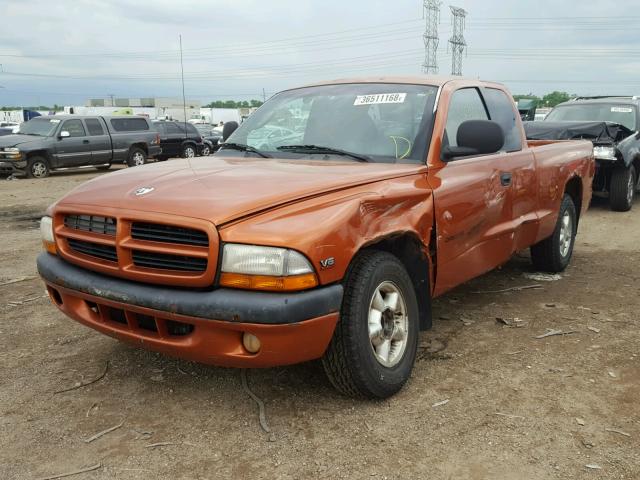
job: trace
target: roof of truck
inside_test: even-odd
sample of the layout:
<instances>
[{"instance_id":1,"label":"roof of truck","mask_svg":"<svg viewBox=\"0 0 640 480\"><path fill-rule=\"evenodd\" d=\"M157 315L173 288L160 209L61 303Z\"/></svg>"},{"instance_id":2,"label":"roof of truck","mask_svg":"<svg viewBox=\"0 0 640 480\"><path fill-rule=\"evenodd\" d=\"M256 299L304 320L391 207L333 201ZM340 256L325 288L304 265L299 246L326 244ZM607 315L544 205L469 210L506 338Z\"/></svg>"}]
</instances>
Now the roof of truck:
<instances>
[{"instance_id":1,"label":"roof of truck","mask_svg":"<svg viewBox=\"0 0 640 480\"><path fill-rule=\"evenodd\" d=\"M361 83L380 83L424 85L440 87L449 82L454 81L473 82L488 85L496 85L496 82L490 82L467 77L453 76L427 75L421 76L388 76L372 77L374 76L362 77L346 78L317 82L305 85L305 87L340 84Z\"/></svg>"}]
</instances>

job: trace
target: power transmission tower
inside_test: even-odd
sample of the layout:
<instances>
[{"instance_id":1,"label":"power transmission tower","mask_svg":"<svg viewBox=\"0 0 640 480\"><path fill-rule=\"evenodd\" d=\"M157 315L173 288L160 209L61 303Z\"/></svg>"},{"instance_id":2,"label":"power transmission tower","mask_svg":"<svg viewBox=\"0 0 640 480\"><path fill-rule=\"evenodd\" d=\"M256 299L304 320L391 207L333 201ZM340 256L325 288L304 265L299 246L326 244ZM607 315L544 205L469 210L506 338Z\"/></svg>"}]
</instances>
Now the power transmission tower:
<instances>
[{"instance_id":1,"label":"power transmission tower","mask_svg":"<svg viewBox=\"0 0 640 480\"><path fill-rule=\"evenodd\" d=\"M437 51L439 43L438 27L440 16L440 8L441 2L436 0L423 0L423 4L425 21L425 32L423 36L425 49L425 59L422 66L424 74L438 74L437 55Z\"/></svg>"},{"instance_id":2,"label":"power transmission tower","mask_svg":"<svg viewBox=\"0 0 640 480\"><path fill-rule=\"evenodd\" d=\"M467 46L464 36L465 20L467 13L464 9L458 7L450 6L452 17L452 37L448 40L452 55L452 67L451 74L453 75L462 76L462 58Z\"/></svg>"}]
</instances>

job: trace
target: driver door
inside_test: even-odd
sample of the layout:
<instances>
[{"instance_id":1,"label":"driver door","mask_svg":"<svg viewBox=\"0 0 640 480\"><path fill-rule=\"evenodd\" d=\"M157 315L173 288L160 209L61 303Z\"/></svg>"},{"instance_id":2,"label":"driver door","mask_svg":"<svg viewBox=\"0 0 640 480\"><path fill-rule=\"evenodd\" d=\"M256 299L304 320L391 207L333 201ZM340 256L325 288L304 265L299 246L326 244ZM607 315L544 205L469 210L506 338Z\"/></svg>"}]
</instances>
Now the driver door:
<instances>
[{"instance_id":1,"label":"driver door","mask_svg":"<svg viewBox=\"0 0 640 480\"><path fill-rule=\"evenodd\" d=\"M55 168L75 167L91 163L91 148L90 141L86 134L85 128L81 119L70 119L63 122L59 130L58 139L55 150L56 154L57 164ZM69 137L61 137L60 134L65 131L69 133Z\"/></svg>"},{"instance_id":2,"label":"driver door","mask_svg":"<svg viewBox=\"0 0 640 480\"><path fill-rule=\"evenodd\" d=\"M511 175L505 154L501 152L495 154L455 158L446 162L443 167L430 169L428 174L434 193L434 207L437 235L437 268L434 294L438 295L470 279L478 276L507 261L512 254L513 234L509 189L511 185ZM455 147L458 126L468 120L489 120L489 114L478 88L461 88L451 94L446 123L441 139L442 147L448 144Z\"/></svg>"}]
</instances>

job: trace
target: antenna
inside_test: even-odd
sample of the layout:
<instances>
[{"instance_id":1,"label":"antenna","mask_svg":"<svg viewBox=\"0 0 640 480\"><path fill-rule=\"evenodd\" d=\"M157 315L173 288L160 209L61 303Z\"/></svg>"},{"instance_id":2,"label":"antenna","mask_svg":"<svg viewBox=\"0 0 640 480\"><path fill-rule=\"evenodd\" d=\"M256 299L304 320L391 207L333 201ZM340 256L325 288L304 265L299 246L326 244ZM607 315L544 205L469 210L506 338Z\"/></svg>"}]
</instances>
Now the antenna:
<instances>
[{"instance_id":1,"label":"antenna","mask_svg":"<svg viewBox=\"0 0 640 480\"><path fill-rule=\"evenodd\" d=\"M458 7L450 6L452 16L452 28L453 32L449 42L452 55L452 67L451 74L453 75L462 76L462 55L465 51L467 46L464 36L465 20L467 13L464 9Z\"/></svg>"},{"instance_id":2,"label":"antenna","mask_svg":"<svg viewBox=\"0 0 640 480\"><path fill-rule=\"evenodd\" d=\"M185 136L187 133L187 120L186 107L185 88L184 77L183 58L182 41L182 37L180 33L179 37L180 49L180 60L181 70L182 92L183 105Z\"/></svg>"},{"instance_id":3,"label":"antenna","mask_svg":"<svg viewBox=\"0 0 640 480\"><path fill-rule=\"evenodd\" d=\"M437 51L439 43L438 27L440 16L440 8L441 2L436 0L424 0L423 4L425 23L425 32L423 36L425 51L425 58L422 67L423 73L428 74L438 74L437 55Z\"/></svg>"}]
</instances>

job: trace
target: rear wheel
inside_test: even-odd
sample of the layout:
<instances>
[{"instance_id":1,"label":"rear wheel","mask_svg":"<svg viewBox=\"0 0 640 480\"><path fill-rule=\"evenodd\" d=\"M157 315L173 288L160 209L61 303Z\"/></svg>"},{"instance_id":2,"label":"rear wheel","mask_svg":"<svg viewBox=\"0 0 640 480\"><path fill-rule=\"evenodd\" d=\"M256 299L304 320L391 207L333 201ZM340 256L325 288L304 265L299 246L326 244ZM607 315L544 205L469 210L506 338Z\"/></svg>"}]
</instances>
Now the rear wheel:
<instances>
[{"instance_id":1,"label":"rear wheel","mask_svg":"<svg viewBox=\"0 0 640 480\"><path fill-rule=\"evenodd\" d=\"M325 372L335 388L345 395L372 398L387 398L400 390L409 378L415 361L419 333L418 306L415 292L408 274L401 262L394 255L379 251L370 251L362 254L356 259L346 282L340 319L331 342L322 360Z\"/></svg>"},{"instance_id":2,"label":"rear wheel","mask_svg":"<svg viewBox=\"0 0 640 480\"><path fill-rule=\"evenodd\" d=\"M635 195L636 183L636 172L634 166L625 167L619 166L614 169L612 173L609 191L609 200L612 210L617 211L629 211L632 207Z\"/></svg>"},{"instance_id":3,"label":"rear wheel","mask_svg":"<svg viewBox=\"0 0 640 480\"><path fill-rule=\"evenodd\" d=\"M27 165L27 169L26 173L28 178L47 178L50 174L50 167L48 161L43 157L35 156L28 159Z\"/></svg>"},{"instance_id":4,"label":"rear wheel","mask_svg":"<svg viewBox=\"0 0 640 480\"><path fill-rule=\"evenodd\" d=\"M194 158L196 155L196 150L194 146L190 144L183 146L182 157L185 158Z\"/></svg>"},{"instance_id":5,"label":"rear wheel","mask_svg":"<svg viewBox=\"0 0 640 480\"><path fill-rule=\"evenodd\" d=\"M145 151L139 148L132 148L129 154L129 158L127 163L129 167L140 166L145 164L147 159Z\"/></svg>"},{"instance_id":6,"label":"rear wheel","mask_svg":"<svg viewBox=\"0 0 640 480\"><path fill-rule=\"evenodd\" d=\"M555 273L564 271L570 262L573 250L577 228L577 216L575 206L572 199L569 195L565 194L561 203L559 214L555 229L552 235L546 239L531 247L531 255L532 261L536 269L543 271Z\"/></svg>"}]
</instances>

